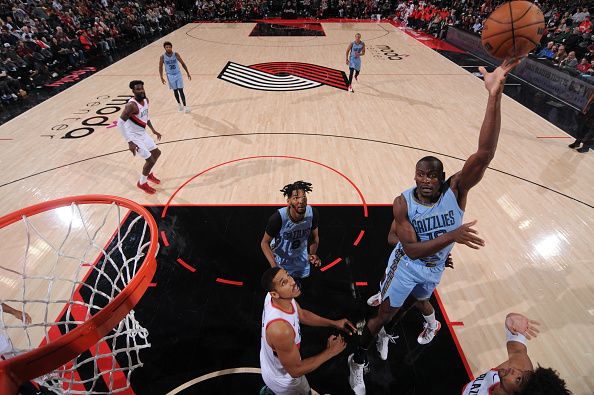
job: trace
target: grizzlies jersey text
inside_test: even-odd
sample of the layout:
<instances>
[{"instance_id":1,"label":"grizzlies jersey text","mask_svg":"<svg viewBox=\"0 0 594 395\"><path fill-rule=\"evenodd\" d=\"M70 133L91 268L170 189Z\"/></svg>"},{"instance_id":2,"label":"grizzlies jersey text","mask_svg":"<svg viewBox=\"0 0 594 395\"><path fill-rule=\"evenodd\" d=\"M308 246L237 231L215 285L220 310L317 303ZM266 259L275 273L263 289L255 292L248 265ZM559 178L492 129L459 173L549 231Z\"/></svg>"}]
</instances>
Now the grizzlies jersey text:
<instances>
[{"instance_id":1,"label":"grizzlies jersey text","mask_svg":"<svg viewBox=\"0 0 594 395\"><path fill-rule=\"evenodd\" d=\"M181 74L181 70L180 70L176 54L174 51L170 57L166 52L163 56L163 58L167 75L172 76L182 75Z\"/></svg>"}]
</instances>

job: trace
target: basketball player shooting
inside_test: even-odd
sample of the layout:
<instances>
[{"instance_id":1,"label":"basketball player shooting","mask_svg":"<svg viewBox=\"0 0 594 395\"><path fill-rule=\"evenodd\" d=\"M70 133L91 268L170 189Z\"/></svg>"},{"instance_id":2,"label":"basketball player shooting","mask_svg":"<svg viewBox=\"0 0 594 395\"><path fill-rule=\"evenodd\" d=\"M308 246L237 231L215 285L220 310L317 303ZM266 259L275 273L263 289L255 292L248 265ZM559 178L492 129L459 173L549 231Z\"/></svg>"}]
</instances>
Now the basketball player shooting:
<instances>
[{"instance_id":1,"label":"basketball player shooting","mask_svg":"<svg viewBox=\"0 0 594 395\"><path fill-rule=\"evenodd\" d=\"M495 154L501 126L501 98L507 74L520 63L520 59L506 60L490 74L481 66L485 86L489 94L486 112L479 136L478 149L466 161L462 169L446 180L442 162L437 158L430 156L421 159L416 163L415 176L416 186L405 191L393 201L393 211L397 234L399 241L389 258L384 279L380 285L381 293L381 302L378 315L368 321L363 331L358 348L348 359L350 370L349 382L356 395L366 394L363 371L367 361L367 351L377 337L377 347L383 357L387 358L387 349L390 337L382 327L391 321L411 293L417 301L416 305L425 318L424 327L417 340L421 344L430 343L442 325L435 319L435 311L428 299L440 281L449 254L456 242L474 249L484 246L484 242L473 227L477 221L462 224L463 216L469 190L479 183Z\"/></svg>"},{"instance_id":2,"label":"basketball player shooting","mask_svg":"<svg viewBox=\"0 0 594 395\"><path fill-rule=\"evenodd\" d=\"M526 341L537 336L539 323L517 313L508 313L505 322L506 344L508 355L508 359L495 368L479 376L465 386L462 391L462 395L526 395L530 394L567 395L572 394L566 387L565 381L560 378L554 369L539 367L535 369L527 352Z\"/></svg>"},{"instance_id":3,"label":"basketball player shooting","mask_svg":"<svg viewBox=\"0 0 594 395\"><path fill-rule=\"evenodd\" d=\"M135 96L129 100L124 109L117 122L118 128L128 144L128 148L134 156L138 155L145 160L141 175L137 183L137 187L149 194L153 194L157 191L148 184L147 180L159 185L160 180L151 172L161 154L154 141L146 132L146 126L148 126L156 136L157 140L161 140L162 135L156 131L151 122L148 112L149 101L145 94L144 83L138 80L130 81L129 86Z\"/></svg>"}]
</instances>

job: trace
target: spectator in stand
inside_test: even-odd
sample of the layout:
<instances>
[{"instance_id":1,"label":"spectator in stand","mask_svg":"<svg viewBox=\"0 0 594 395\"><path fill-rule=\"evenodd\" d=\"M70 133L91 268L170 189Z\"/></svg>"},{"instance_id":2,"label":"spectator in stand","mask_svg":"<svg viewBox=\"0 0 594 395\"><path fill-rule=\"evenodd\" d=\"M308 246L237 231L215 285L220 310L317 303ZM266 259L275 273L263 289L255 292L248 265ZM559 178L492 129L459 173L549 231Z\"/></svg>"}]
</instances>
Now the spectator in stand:
<instances>
[{"instance_id":1,"label":"spectator in stand","mask_svg":"<svg viewBox=\"0 0 594 395\"><path fill-rule=\"evenodd\" d=\"M559 45L558 49L553 59L553 62L558 64L559 63L567 57L568 55L565 49L565 46L563 45Z\"/></svg>"},{"instance_id":2,"label":"spectator in stand","mask_svg":"<svg viewBox=\"0 0 594 395\"><path fill-rule=\"evenodd\" d=\"M580 62L577 66L577 70L584 74L586 74L587 73L589 68L590 68L590 63L586 58L582 58Z\"/></svg>"},{"instance_id":3,"label":"spectator in stand","mask_svg":"<svg viewBox=\"0 0 594 395\"><path fill-rule=\"evenodd\" d=\"M559 64L559 67L563 68L574 69L575 69L578 63L578 61L576 57L575 51L570 51L566 58L562 60Z\"/></svg>"},{"instance_id":4,"label":"spectator in stand","mask_svg":"<svg viewBox=\"0 0 594 395\"><path fill-rule=\"evenodd\" d=\"M589 13L585 18L579 25L579 31L582 33L591 33L592 31L592 24L591 19Z\"/></svg>"},{"instance_id":5,"label":"spectator in stand","mask_svg":"<svg viewBox=\"0 0 594 395\"><path fill-rule=\"evenodd\" d=\"M536 56L539 58L553 59L555 55L554 46L554 42L550 40L547 44L547 46L541 49Z\"/></svg>"}]
</instances>

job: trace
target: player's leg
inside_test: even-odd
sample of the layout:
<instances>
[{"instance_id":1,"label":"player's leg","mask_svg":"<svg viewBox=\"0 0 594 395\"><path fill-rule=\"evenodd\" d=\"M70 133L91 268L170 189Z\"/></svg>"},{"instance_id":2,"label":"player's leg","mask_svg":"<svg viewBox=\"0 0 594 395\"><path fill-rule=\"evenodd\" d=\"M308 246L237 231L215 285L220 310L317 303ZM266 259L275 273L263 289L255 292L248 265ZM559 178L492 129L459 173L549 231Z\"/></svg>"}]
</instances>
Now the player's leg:
<instances>
[{"instance_id":1,"label":"player's leg","mask_svg":"<svg viewBox=\"0 0 594 395\"><path fill-rule=\"evenodd\" d=\"M376 340L376 336L381 333L382 338L380 341L384 342L383 336L387 335L385 331L381 331L384 325L388 324L394 317L416 284L413 277L407 270L408 265L398 265L402 257L399 253L396 257L396 249L392 254L389 260L390 264L384 282L381 286L382 302L377 316L368 321L359 340L359 345L355 353L350 355L348 359L350 372L349 383L356 395L365 394L365 387L363 379L363 371L367 361L367 351L373 344ZM387 359L387 348L383 354ZM381 348L379 353L382 354Z\"/></svg>"},{"instance_id":2,"label":"player's leg","mask_svg":"<svg viewBox=\"0 0 594 395\"><path fill-rule=\"evenodd\" d=\"M348 90L349 92L353 92L352 86L352 82L353 76L355 69L349 66L349 70L348 85Z\"/></svg>"},{"instance_id":3,"label":"player's leg","mask_svg":"<svg viewBox=\"0 0 594 395\"><path fill-rule=\"evenodd\" d=\"M413 289L412 294L417 300L416 307L419 309L423 316L425 321L422 332L419 335L417 340L419 344L427 344L432 341L436 334L441 328L441 323L435 319L435 310L431 304L429 299L437 284L432 282L420 284Z\"/></svg>"},{"instance_id":4,"label":"player's leg","mask_svg":"<svg viewBox=\"0 0 594 395\"><path fill-rule=\"evenodd\" d=\"M354 77L356 81L358 81L358 77L360 73L360 69L357 69L356 68L355 73Z\"/></svg>"},{"instance_id":5,"label":"player's leg","mask_svg":"<svg viewBox=\"0 0 594 395\"><path fill-rule=\"evenodd\" d=\"M143 167L141 176L137 184L139 188L150 194L155 193L155 189L150 186L147 182L149 179L153 182L158 183L160 182L151 172L162 152L157 147L153 140L146 133L132 140L138 147L137 155L146 160Z\"/></svg>"},{"instance_id":6,"label":"player's leg","mask_svg":"<svg viewBox=\"0 0 594 395\"><path fill-rule=\"evenodd\" d=\"M587 131L582 139L584 145L580 148L576 150L579 152L584 153L594 146L594 129L590 129L592 130ZM585 125L585 129L587 129L587 125ZM592 127L592 125L589 126Z\"/></svg>"},{"instance_id":7,"label":"player's leg","mask_svg":"<svg viewBox=\"0 0 594 395\"><path fill-rule=\"evenodd\" d=\"M179 93L179 95L181 99L183 105L186 106L186 99L185 94L182 87L177 90Z\"/></svg>"},{"instance_id":8,"label":"player's leg","mask_svg":"<svg viewBox=\"0 0 594 395\"><path fill-rule=\"evenodd\" d=\"M179 89L173 89L174 96L178 105L178 111L181 112L183 111L183 106L180 101Z\"/></svg>"}]
</instances>

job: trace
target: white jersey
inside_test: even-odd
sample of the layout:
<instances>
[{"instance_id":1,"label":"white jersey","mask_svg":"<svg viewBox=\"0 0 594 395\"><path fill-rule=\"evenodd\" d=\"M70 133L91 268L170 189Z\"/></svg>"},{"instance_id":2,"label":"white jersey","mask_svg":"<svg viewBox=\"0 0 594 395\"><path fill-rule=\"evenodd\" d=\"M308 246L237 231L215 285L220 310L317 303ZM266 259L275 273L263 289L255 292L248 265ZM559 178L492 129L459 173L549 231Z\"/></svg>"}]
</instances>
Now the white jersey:
<instances>
[{"instance_id":1,"label":"white jersey","mask_svg":"<svg viewBox=\"0 0 594 395\"><path fill-rule=\"evenodd\" d=\"M125 129L128 134L136 134L138 135L146 133L145 131L146 125L149 120L148 109L148 99L144 99L142 104L138 103L134 98L130 98L129 102L135 103L138 108L138 113L130 115L129 119L125 121L124 126Z\"/></svg>"},{"instance_id":2,"label":"white jersey","mask_svg":"<svg viewBox=\"0 0 594 395\"><path fill-rule=\"evenodd\" d=\"M301 336L297 306L294 299L291 303L292 311L285 311L273 304L270 294L268 293L265 299L262 318L261 341L260 359L261 371L263 379L269 388L276 394L306 394L309 390L309 386L304 376L297 378L293 378L284 368L278 358L274 349L268 343L266 339L266 330L271 323L282 320L288 323L292 328L294 332L294 341L297 347L300 348Z\"/></svg>"},{"instance_id":3,"label":"white jersey","mask_svg":"<svg viewBox=\"0 0 594 395\"><path fill-rule=\"evenodd\" d=\"M479 376L465 386L462 391L462 395L490 395L495 388L499 386L500 380L497 370L493 369Z\"/></svg>"}]
</instances>

